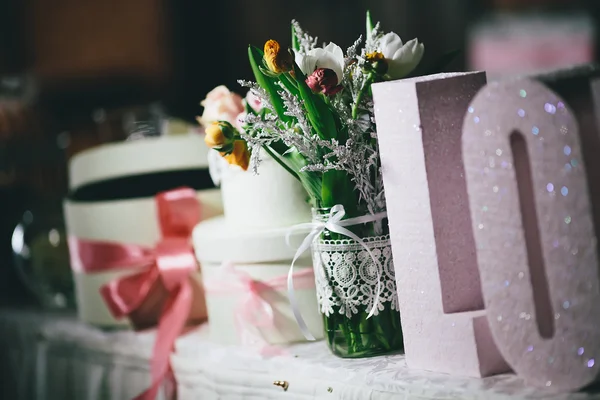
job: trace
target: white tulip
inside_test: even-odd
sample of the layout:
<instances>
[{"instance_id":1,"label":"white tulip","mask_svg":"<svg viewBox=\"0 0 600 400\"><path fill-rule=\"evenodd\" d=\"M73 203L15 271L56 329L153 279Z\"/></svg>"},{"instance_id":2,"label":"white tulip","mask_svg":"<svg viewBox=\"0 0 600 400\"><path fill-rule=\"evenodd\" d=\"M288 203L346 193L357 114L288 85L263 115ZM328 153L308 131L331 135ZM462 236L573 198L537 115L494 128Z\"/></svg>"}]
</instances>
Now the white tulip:
<instances>
[{"instance_id":1,"label":"white tulip","mask_svg":"<svg viewBox=\"0 0 600 400\"><path fill-rule=\"evenodd\" d=\"M317 48L310 50L306 55L295 51L295 60L301 70L305 75L309 76L318 68L324 68L333 70L336 74L338 80L338 84L341 83L343 77L344 61L344 55L342 49L334 43L330 43L323 48Z\"/></svg>"},{"instance_id":2,"label":"white tulip","mask_svg":"<svg viewBox=\"0 0 600 400\"><path fill-rule=\"evenodd\" d=\"M383 36L379 41L378 48L385 58L388 64L388 68L387 73L391 79L398 79L407 75L418 65L422 58L424 53L424 45L418 42L418 39L413 39L403 45L401 38L395 32L390 32Z\"/></svg>"}]
</instances>

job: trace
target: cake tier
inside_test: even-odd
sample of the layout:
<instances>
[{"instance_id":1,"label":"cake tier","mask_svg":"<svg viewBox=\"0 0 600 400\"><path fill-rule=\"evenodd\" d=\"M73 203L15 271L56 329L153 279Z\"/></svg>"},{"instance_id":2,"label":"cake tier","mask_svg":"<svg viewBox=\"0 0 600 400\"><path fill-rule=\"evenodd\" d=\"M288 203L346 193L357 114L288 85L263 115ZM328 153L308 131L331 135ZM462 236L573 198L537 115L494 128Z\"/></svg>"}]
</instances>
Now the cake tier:
<instances>
[{"instance_id":1,"label":"cake tier","mask_svg":"<svg viewBox=\"0 0 600 400\"><path fill-rule=\"evenodd\" d=\"M296 179L273 159L263 154L257 175L250 170L246 171L234 166L223 168L221 185L225 217L228 224L233 227L244 229L264 229L286 227L296 224L310 221L311 216L307 193L300 182Z\"/></svg>"}]
</instances>

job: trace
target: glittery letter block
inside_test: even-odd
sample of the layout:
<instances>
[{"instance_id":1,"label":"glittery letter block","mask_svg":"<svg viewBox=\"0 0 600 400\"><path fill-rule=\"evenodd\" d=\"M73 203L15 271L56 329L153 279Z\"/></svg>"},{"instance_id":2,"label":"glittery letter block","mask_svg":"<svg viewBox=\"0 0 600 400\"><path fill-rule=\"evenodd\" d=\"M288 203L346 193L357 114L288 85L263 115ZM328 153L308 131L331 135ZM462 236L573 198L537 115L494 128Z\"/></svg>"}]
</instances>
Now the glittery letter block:
<instances>
[{"instance_id":1,"label":"glittery letter block","mask_svg":"<svg viewBox=\"0 0 600 400\"><path fill-rule=\"evenodd\" d=\"M517 374L532 385L560 390L577 390L595 381L600 373L600 301L598 253L596 237L600 219L600 140L595 122L589 76L572 71L542 77L491 84L484 88L471 103L464 122L463 149L471 215L485 304L488 314L489 326L498 349ZM558 90L563 97L552 91L540 81Z\"/></svg>"},{"instance_id":2,"label":"glittery letter block","mask_svg":"<svg viewBox=\"0 0 600 400\"><path fill-rule=\"evenodd\" d=\"M408 367L459 375L480 377L507 371L508 367L496 349L490 333L484 309L469 211L461 150L462 121L469 103L486 82L485 73L444 74L377 84L373 86L378 134L392 243L406 356Z\"/></svg>"}]
</instances>

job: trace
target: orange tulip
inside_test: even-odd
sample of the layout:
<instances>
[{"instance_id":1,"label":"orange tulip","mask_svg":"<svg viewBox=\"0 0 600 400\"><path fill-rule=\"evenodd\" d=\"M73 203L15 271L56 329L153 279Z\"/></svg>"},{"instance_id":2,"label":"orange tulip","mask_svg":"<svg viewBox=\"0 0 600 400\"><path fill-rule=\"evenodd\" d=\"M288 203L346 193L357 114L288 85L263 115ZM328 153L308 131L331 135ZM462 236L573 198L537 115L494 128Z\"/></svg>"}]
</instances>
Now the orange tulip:
<instances>
[{"instance_id":1,"label":"orange tulip","mask_svg":"<svg viewBox=\"0 0 600 400\"><path fill-rule=\"evenodd\" d=\"M282 50L278 42L274 40L268 40L264 46L264 59L270 71L278 74L292 70L293 62L292 56L288 51Z\"/></svg>"},{"instance_id":2,"label":"orange tulip","mask_svg":"<svg viewBox=\"0 0 600 400\"><path fill-rule=\"evenodd\" d=\"M249 166L250 157L250 153L247 144L244 140L236 140L233 144L233 151L229 154L221 153L226 161L230 164L240 166L245 172Z\"/></svg>"}]
</instances>

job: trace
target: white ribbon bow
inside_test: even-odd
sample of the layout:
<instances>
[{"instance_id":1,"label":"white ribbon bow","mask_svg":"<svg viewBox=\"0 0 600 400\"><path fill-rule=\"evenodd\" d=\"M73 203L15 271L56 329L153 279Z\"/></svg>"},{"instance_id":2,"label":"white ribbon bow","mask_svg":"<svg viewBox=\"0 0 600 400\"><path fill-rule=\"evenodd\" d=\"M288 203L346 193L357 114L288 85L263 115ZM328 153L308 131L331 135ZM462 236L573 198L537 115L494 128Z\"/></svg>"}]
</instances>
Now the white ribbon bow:
<instances>
[{"instance_id":1,"label":"white ribbon bow","mask_svg":"<svg viewBox=\"0 0 600 400\"><path fill-rule=\"evenodd\" d=\"M290 247L290 237L296 230L306 230L311 229L310 233L306 236L297 250L294 257L288 273L287 280L288 296L294 316L301 331L307 340L314 341L314 337L310 332L299 310L295 296L293 281L293 271L294 265L297 260L304 252L310 248L314 240L325 230L343 235L352 239L362 246L367 251L377 268L377 288L372 307L368 315L367 319L371 317L377 309L382 289L381 286L381 264L362 239L352 232L344 227L367 223L383 219L387 217L387 213L385 212L342 220L345 215L345 210L343 206L339 204L332 207L327 221L323 222L315 222L299 224L291 227L286 236L286 242Z\"/></svg>"}]
</instances>

